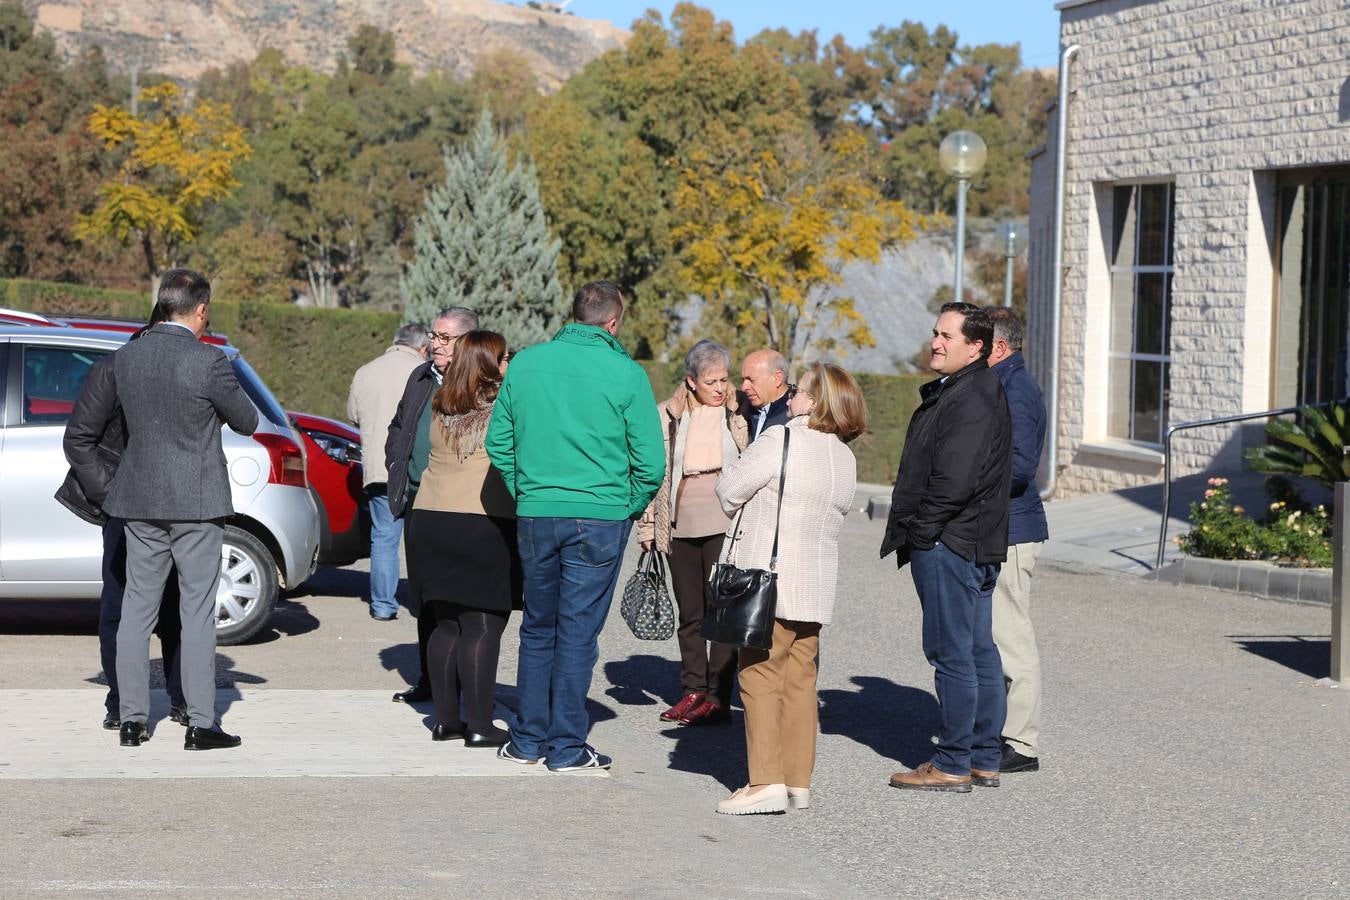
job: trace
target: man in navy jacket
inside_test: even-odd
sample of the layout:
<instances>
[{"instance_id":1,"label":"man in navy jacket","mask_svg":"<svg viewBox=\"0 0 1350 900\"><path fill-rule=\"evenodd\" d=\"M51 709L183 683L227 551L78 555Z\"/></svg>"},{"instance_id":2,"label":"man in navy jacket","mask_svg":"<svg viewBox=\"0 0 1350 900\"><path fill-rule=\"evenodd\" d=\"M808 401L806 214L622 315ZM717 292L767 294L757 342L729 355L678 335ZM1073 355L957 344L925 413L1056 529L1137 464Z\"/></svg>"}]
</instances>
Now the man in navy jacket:
<instances>
[{"instance_id":1,"label":"man in navy jacket","mask_svg":"<svg viewBox=\"0 0 1350 900\"><path fill-rule=\"evenodd\" d=\"M1049 533L1036 479L1046 431L1046 414L1041 390L1026 368L1021 350L1024 331L1023 321L1010 310L1002 307L989 310L994 326L993 348L988 361L1002 384L1010 412L1012 427L1012 472L1009 507L1007 560L1001 569L992 599L993 637L1001 656L1007 691L1007 710L1003 733L1001 772L1038 771L1041 685L1040 663L1032 621L1030 592L1033 570Z\"/></svg>"}]
</instances>

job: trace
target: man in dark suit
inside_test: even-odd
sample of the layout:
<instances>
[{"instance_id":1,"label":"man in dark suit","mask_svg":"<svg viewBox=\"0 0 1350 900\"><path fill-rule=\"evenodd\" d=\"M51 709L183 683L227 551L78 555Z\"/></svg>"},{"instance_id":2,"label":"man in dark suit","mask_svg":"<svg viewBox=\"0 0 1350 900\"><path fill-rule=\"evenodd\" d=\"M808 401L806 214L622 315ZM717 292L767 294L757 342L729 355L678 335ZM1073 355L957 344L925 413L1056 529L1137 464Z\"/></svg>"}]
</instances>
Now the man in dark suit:
<instances>
[{"instance_id":1,"label":"man in dark suit","mask_svg":"<svg viewBox=\"0 0 1350 900\"><path fill-rule=\"evenodd\" d=\"M769 349L760 349L747 354L742 364L741 393L745 401L741 410L749 425L749 439L752 443L763 431L774 425L785 424L788 419L789 385L787 380L788 366L786 359L779 352Z\"/></svg>"},{"instance_id":2,"label":"man in dark suit","mask_svg":"<svg viewBox=\"0 0 1350 900\"><path fill-rule=\"evenodd\" d=\"M215 599L223 539L223 520L234 513L221 436L221 421L240 434L251 435L258 425L258 412L238 384L227 357L218 349L198 341L209 325L210 283L195 271L174 268L162 277L157 301L167 319L115 353L114 370L117 392L126 419L127 445L103 506L108 514L126 521L126 585L118 634L116 667L120 694L120 745L133 748L146 740L149 705L148 647L164 586L172 566L177 564L180 595L181 636L180 667L189 720L184 749L201 750L239 746L242 740L221 730L215 716Z\"/></svg>"}]
</instances>

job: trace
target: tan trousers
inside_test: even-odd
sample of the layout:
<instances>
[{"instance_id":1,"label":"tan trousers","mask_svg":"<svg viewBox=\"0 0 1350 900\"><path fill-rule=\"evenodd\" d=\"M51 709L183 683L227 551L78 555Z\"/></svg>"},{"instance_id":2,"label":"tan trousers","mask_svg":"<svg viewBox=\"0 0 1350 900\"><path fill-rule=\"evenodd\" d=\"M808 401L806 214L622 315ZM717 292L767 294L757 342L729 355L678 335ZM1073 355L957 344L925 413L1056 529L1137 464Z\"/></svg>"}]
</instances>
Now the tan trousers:
<instances>
[{"instance_id":1,"label":"tan trousers","mask_svg":"<svg viewBox=\"0 0 1350 900\"><path fill-rule=\"evenodd\" d=\"M992 634L1001 656L1007 690L1007 714L1002 733L1003 738L1019 754L1030 757L1038 756L1041 692L1041 668L1031 616L1031 584L1033 570L1043 547L1043 542L1009 545L1007 561L1002 566L992 597Z\"/></svg>"},{"instance_id":2,"label":"tan trousers","mask_svg":"<svg viewBox=\"0 0 1350 900\"><path fill-rule=\"evenodd\" d=\"M818 727L817 662L820 624L779 620L775 621L772 648L768 651L742 647L739 652L740 693L744 707L750 785L779 784L804 788L810 787L815 758Z\"/></svg>"}]
</instances>

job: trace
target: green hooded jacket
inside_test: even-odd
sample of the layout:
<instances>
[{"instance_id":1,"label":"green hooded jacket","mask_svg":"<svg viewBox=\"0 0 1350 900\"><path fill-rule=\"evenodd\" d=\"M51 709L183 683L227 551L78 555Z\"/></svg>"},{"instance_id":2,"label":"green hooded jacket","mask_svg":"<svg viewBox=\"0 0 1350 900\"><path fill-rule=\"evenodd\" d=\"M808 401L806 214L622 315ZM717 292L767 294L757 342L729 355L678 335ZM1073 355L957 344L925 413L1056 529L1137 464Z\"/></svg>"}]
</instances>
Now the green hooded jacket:
<instances>
[{"instance_id":1,"label":"green hooded jacket","mask_svg":"<svg viewBox=\"0 0 1350 900\"><path fill-rule=\"evenodd\" d=\"M599 327L574 323L564 326L550 342L529 347L512 358L500 391L486 437L486 451L517 502L518 517L584 518L614 521L639 516L656 494L664 479L665 457L662 434L649 379L609 333Z\"/></svg>"}]
</instances>

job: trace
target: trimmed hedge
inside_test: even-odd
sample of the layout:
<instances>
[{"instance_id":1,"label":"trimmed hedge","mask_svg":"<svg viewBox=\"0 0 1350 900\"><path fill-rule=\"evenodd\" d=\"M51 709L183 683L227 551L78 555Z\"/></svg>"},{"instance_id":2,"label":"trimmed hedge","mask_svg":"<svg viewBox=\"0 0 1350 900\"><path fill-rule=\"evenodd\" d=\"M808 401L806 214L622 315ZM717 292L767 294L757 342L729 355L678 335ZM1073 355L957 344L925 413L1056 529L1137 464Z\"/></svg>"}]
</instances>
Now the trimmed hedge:
<instances>
[{"instance_id":1,"label":"trimmed hedge","mask_svg":"<svg viewBox=\"0 0 1350 900\"><path fill-rule=\"evenodd\" d=\"M402 320L398 313L342 309L313 309L273 303L214 300L211 305L211 329L229 337L285 407L344 420L347 393L355 370L384 351ZM907 424L919 400L918 388L931 376L897 376L862 374L856 375L869 405L870 430L851 445L858 461L858 479L863 482L890 483L894 478ZM0 279L0 306L42 313L147 319L151 305L147 294L55 283ZM681 362L640 361L653 385L653 396L661 401L670 395L682 376Z\"/></svg>"}]
</instances>

